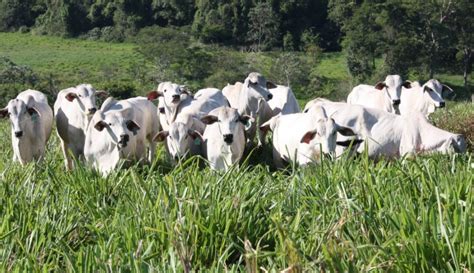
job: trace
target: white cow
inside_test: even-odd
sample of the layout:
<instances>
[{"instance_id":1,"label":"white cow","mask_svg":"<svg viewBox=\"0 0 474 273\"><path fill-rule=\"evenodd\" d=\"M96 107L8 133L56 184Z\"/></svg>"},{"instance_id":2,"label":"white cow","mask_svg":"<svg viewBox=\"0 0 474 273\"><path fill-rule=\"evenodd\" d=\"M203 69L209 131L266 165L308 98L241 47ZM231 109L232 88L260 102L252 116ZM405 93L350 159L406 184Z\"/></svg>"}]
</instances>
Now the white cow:
<instances>
[{"instance_id":1,"label":"white cow","mask_svg":"<svg viewBox=\"0 0 474 273\"><path fill-rule=\"evenodd\" d=\"M376 159L380 157L397 158L402 156L438 152L445 153L466 151L466 143L463 136L445 131L434 126L429 123L425 116L419 113L413 113L408 116L402 116L393 114L377 109L340 103L321 103L320 105L326 110L327 114L332 116L337 123L351 129L364 139L364 145L359 146L358 152L362 152L367 145L369 157Z\"/></svg>"},{"instance_id":2,"label":"white cow","mask_svg":"<svg viewBox=\"0 0 474 273\"><path fill-rule=\"evenodd\" d=\"M71 171L73 164L71 153L77 160L82 158L84 149L85 133L90 120L97 109L96 100L96 96L105 96L108 94L103 91L97 91L89 84L80 84L80 85L62 90L58 94L54 106L54 110L58 136L60 137L62 150L64 155L66 168Z\"/></svg>"},{"instance_id":3,"label":"white cow","mask_svg":"<svg viewBox=\"0 0 474 273\"><path fill-rule=\"evenodd\" d=\"M410 82L403 82L401 77L398 75L388 75L384 82L379 82L374 86L362 84L354 87L347 97L347 103L352 104L360 105L367 107L379 109L391 113L396 113L397 109L395 107L401 103L401 96L402 86L408 88L410 87Z\"/></svg>"},{"instance_id":4,"label":"white cow","mask_svg":"<svg viewBox=\"0 0 474 273\"><path fill-rule=\"evenodd\" d=\"M193 96L183 85L179 85L171 82L164 82L159 84L156 91L150 92L147 96L149 100L154 100L163 97L161 106L164 108L164 114L166 118L166 123L162 123L166 126L169 126L176 118L179 112L185 107L189 106L193 100Z\"/></svg>"},{"instance_id":5,"label":"white cow","mask_svg":"<svg viewBox=\"0 0 474 273\"><path fill-rule=\"evenodd\" d=\"M284 115L279 115L274 117L262 125L259 129L265 132L269 130L273 132L272 142L273 144L273 157L275 166L279 168L284 168L284 162L295 162L301 165L306 165L312 162L319 162L323 154L333 155L336 147L337 133L353 136L354 132L350 129L339 125L331 118L328 118L323 108L319 106L314 106L305 113L300 113Z\"/></svg>"},{"instance_id":6,"label":"white cow","mask_svg":"<svg viewBox=\"0 0 474 273\"><path fill-rule=\"evenodd\" d=\"M247 115L240 115L236 109L224 106L213 110L207 115L200 119L207 125L203 135L203 148L205 156L209 162L211 168L215 170L227 170L231 165L236 164L240 161L243 155L245 147L244 125L253 119Z\"/></svg>"},{"instance_id":7,"label":"white cow","mask_svg":"<svg viewBox=\"0 0 474 273\"><path fill-rule=\"evenodd\" d=\"M200 140L194 132L196 131L202 134L204 131L205 126L199 119L214 109L223 106L228 105L228 102L220 90L213 88L206 88L198 91L192 99L186 101L186 105L180 107L179 112L168 127L168 130L161 131L155 138L156 141L166 141L167 149L172 159L176 161L180 158L190 155L190 156L200 154L201 148Z\"/></svg>"},{"instance_id":8,"label":"white cow","mask_svg":"<svg viewBox=\"0 0 474 273\"><path fill-rule=\"evenodd\" d=\"M205 126L200 120L199 118L190 112L186 111L180 113L174 122L169 126L167 130L162 130L155 136L154 140L160 142L165 142L168 152L173 161L177 162L182 158L188 156L201 155L201 145L202 139L200 135L204 132Z\"/></svg>"},{"instance_id":9,"label":"white cow","mask_svg":"<svg viewBox=\"0 0 474 273\"><path fill-rule=\"evenodd\" d=\"M157 108L146 98L140 97L117 101L112 98L106 100L99 111L94 115L87 129L84 152L86 160L91 165L105 175L117 167L121 160L127 160L143 162L145 161L152 162L154 158L155 146L153 139L159 128L158 120L156 116Z\"/></svg>"},{"instance_id":10,"label":"white cow","mask_svg":"<svg viewBox=\"0 0 474 273\"><path fill-rule=\"evenodd\" d=\"M157 107L158 111L158 115L161 127L161 129L167 131L169 127L168 121L167 121L165 112L164 97L160 96L159 98L158 96L158 105Z\"/></svg>"},{"instance_id":11,"label":"white cow","mask_svg":"<svg viewBox=\"0 0 474 273\"><path fill-rule=\"evenodd\" d=\"M257 124L251 123L246 126L246 131L247 143L250 147L257 132L257 128L272 117L272 110L266 100L270 100L274 97L268 90L268 88L275 88L275 85L267 81L260 73L253 72L248 75L243 84L239 82L233 85L229 85L224 88L222 92L229 102L231 107L237 109L240 115L250 115L254 121L255 119ZM262 146L264 143L264 137L262 132L258 131L258 146Z\"/></svg>"},{"instance_id":12,"label":"white cow","mask_svg":"<svg viewBox=\"0 0 474 273\"><path fill-rule=\"evenodd\" d=\"M272 115L275 116L281 113L283 115L296 113L300 113L300 108L295 96L291 88L286 86L278 85L274 88L270 88L269 91L272 94L273 98L267 102L272 110Z\"/></svg>"},{"instance_id":13,"label":"white cow","mask_svg":"<svg viewBox=\"0 0 474 273\"><path fill-rule=\"evenodd\" d=\"M411 83L411 88L403 88L401 95L401 103L399 107L400 113L402 115L407 115L414 111L422 114L427 117L437 109L445 107L445 102L443 98L443 91L448 91L453 92L453 90L449 87L440 83L437 79L431 79L421 86L420 83L416 81Z\"/></svg>"},{"instance_id":14,"label":"white cow","mask_svg":"<svg viewBox=\"0 0 474 273\"><path fill-rule=\"evenodd\" d=\"M41 92L29 89L20 93L15 99L10 100L7 106L0 110L0 118L8 117L11 122L11 129L13 152L13 161L19 161L22 166L30 162L36 160L41 160L44 156L46 145L51 133L53 121L53 113L51 108L48 104L46 96Z\"/></svg>"}]
</instances>

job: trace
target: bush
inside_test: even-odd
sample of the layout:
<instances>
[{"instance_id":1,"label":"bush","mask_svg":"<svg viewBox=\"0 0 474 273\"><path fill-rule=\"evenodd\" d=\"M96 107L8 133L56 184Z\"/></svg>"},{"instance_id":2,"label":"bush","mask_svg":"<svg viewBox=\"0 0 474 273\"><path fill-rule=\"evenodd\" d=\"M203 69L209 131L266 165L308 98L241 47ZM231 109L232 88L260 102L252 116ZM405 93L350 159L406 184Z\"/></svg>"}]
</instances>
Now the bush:
<instances>
[{"instance_id":1,"label":"bush","mask_svg":"<svg viewBox=\"0 0 474 273\"><path fill-rule=\"evenodd\" d=\"M133 97L137 95L145 95L143 94L137 94L137 87L133 84L126 82L119 81L117 82L106 82L96 86L97 90L104 90L108 92L110 96L111 96L117 99L125 99Z\"/></svg>"},{"instance_id":2,"label":"bush","mask_svg":"<svg viewBox=\"0 0 474 273\"><path fill-rule=\"evenodd\" d=\"M431 117L433 124L445 130L455 133L461 134L465 136L467 141L468 149L470 152L474 151L474 103L457 103L454 105L448 102L448 106L443 110L439 110L434 113Z\"/></svg>"}]
</instances>

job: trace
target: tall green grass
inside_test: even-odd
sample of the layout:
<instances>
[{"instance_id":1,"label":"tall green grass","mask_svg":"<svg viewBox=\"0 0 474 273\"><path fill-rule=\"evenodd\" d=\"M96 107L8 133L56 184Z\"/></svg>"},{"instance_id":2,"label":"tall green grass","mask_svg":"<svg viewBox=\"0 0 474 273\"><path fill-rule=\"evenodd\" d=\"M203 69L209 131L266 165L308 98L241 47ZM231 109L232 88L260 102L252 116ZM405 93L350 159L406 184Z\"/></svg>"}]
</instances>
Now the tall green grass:
<instances>
[{"instance_id":1,"label":"tall green grass","mask_svg":"<svg viewBox=\"0 0 474 273\"><path fill-rule=\"evenodd\" d=\"M162 153L152 166L138 166L118 171L105 178L82 166L72 172L64 172L57 136L52 136L44 163L22 167L11 162L8 124L2 121L0 135L4 140L0 145L2 151L0 163L0 265L1 271L169 271L211 271L278 270L288 269L308 271L468 271L473 269L473 223L473 159L471 154L451 156L438 155L408 160L373 163L363 156L355 160L324 161L320 166L286 172L270 172L265 164L246 165L219 175L206 168L200 168L195 160L190 160L175 168L171 168Z\"/></svg>"}]
</instances>

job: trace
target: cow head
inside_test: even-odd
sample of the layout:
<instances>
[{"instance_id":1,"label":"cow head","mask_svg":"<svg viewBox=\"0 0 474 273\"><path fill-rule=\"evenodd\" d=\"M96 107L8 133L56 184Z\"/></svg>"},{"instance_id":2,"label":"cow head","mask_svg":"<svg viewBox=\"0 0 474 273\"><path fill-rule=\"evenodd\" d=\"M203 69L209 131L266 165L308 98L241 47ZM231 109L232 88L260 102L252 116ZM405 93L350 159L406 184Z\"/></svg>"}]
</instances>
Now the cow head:
<instances>
[{"instance_id":1,"label":"cow head","mask_svg":"<svg viewBox=\"0 0 474 273\"><path fill-rule=\"evenodd\" d=\"M386 90L389 98L394 106L395 106L399 105L401 101L400 100L402 88L402 86L406 88L410 88L411 87L410 82L406 81L407 82L403 82L401 77L398 75L388 75L385 80L384 82L379 82L375 85L375 89L380 90Z\"/></svg>"},{"instance_id":2,"label":"cow head","mask_svg":"<svg viewBox=\"0 0 474 273\"><path fill-rule=\"evenodd\" d=\"M173 106L173 105L177 106L186 96L191 94L184 85L179 85L174 83L168 82L163 82L158 86L157 91L150 92L147 96L149 100L157 99L159 97L164 97L164 104L168 106Z\"/></svg>"},{"instance_id":3,"label":"cow head","mask_svg":"<svg viewBox=\"0 0 474 273\"><path fill-rule=\"evenodd\" d=\"M166 140L166 144L169 152L173 160L177 161L181 158L183 158L187 156L192 148L192 145L196 145L200 146L202 141L202 137L200 133L193 129L194 122L200 122L199 120L195 120L192 116L187 116L185 117L180 117L180 120L172 123L169 127L167 131L161 131L154 137L154 141L162 142Z\"/></svg>"},{"instance_id":4,"label":"cow head","mask_svg":"<svg viewBox=\"0 0 474 273\"><path fill-rule=\"evenodd\" d=\"M93 124L95 130L104 133L104 137L108 137L113 144L117 145L118 150L123 150L128 146L130 141L132 137L136 135L140 129L140 126L136 122L129 118L130 114L130 109L126 109L119 111L112 111L106 114L102 114L100 119Z\"/></svg>"},{"instance_id":5,"label":"cow head","mask_svg":"<svg viewBox=\"0 0 474 273\"><path fill-rule=\"evenodd\" d=\"M213 111L214 115L208 115L201 118L201 120L204 124L209 125L213 124L218 126L220 135L216 137L222 137L222 141L228 145L231 145L238 136L244 132L245 126L254 119L247 115L240 115L237 110L229 107L221 107Z\"/></svg>"},{"instance_id":6,"label":"cow head","mask_svg":"<svg viewBox=\"0 0 474 273\"><path fill-rule=\"evenodd\" d=\"M451 139L450 147L455 151L453 152L460 153L465 153L467 149L467 145L465 137L462 135L457 135Z\"/></svg>"},{"instance_id":7,"label":"cow head","mask_svg":"<svg viewBox=\"0 0 474 273\"><path fill-rule=\"evenodd\" d=\"M256 72L251 72L245 80L243 86L243 90L241 91L248 92L255 92L259 94L261 96L267 101L271 99L272 99L273 95L268 91L269 88L273 88L277 87L273 84L267 81L261 74Z\"/></svg>"},{"instance_id":8,"label":"cow head","mask_svg":"<svg viewBox=\"0 0 474 273\"><path fill-rule=\"evenodd\" d=\"M89 84L82 84L70 89L66 94L65 99L72 103L77 103L82 112L88 116L92 116L97 110L96 99L97 96L102 97L108 97L108 93L104 91L97 91Z\"/></svg>"},{"instance_id":9,"label":"cow head","mask_svg":"<svg viewBox=\"0 0 474 273\"><path fill-rule=\"evenodd\" d=\"M345 136L353 136L356 134L349 128L337 125L333 118L323 118L315 121L315 129L312 130L305 133L300 142L308 144L315 146L319 146L323 154L328 154L332 155L334 152L336 147L337 133L339 133Z\"/></svg>"},{"instance_id":10,"label":"cow head","mask_svg":"<svg viewBox=\"0 0 474 273\"><path fill-rule=\"evenodd\" d=\"M441 108L445 107L445 101L443 98L443 91L447 89L452 91L453 90L446 86L441 84L438 80L434 79L431 79L428 81L422 86L423 90L423 94L427 99L431 105L435 108Z\"/></svg>"},{"instance_id":11,"label":"cow head","mask_svg":"<svg viewBox=\"0 0 474 273\"><path fill-rule=\"evenodd\" d=\"M9 101L8 105L4 108L0 110L0 118L9 118L11 122L12 134L17 138L21 138L26 130L30 123L34 121L40 114L38 110L34 106L34 98L29 95L26 102L20 99L14 99Z\"/></svg>"}]
</instances>

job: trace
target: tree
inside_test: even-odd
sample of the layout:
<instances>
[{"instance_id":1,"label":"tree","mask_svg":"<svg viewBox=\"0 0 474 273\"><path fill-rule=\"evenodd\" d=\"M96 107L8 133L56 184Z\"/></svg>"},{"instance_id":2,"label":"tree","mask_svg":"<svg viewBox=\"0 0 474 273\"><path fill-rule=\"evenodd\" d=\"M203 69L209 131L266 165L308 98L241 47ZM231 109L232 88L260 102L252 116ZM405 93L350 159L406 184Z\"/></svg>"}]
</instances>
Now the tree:
<instances>
[{"instance_id":1,"label":"tree","mask_svg":"<svg viewBox=\"0 0 474 273\"><path fill-rule=\"evenodd\" d=\"M278 18L275 14L271 6L268 2L259 2L255 7L250 10L249 15L249 29L247 34L247 38L257 52L262 50L270 48L275 45L281 35L280 36L279 29L279 22Z\"/></svg>"},{"instance_id":2,"label":"tree","mask_svg":"<svg viewBox=\"0 0 474 273\"><path fill-rule=\"evenodd\" d=\"M31 0L2 0L0 3L0 31L15 30L21 26L30 26L34 23L31 12L33 1Z\"/></svg>"},{"instance_id":3,"label":"tree","mask_svg":"<svg viewBox=\"0 0 474 273\"><path fill-rule=\"evenodd\" d=\"M472 66L474 46L474 17L472 16L474 13L474 3L471 1L465 0L457 1L454 10L453 15L450 21L450 29L457 37L455 46L457 50L457 58L462 61L463 79L464 88L467 88L468 80L468 76L472 70Z\"/></svg>"}]
</instances>

